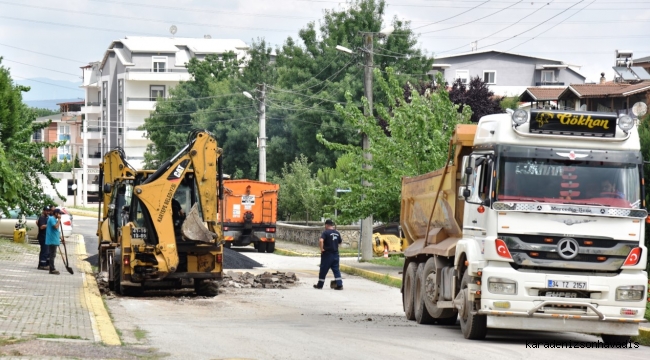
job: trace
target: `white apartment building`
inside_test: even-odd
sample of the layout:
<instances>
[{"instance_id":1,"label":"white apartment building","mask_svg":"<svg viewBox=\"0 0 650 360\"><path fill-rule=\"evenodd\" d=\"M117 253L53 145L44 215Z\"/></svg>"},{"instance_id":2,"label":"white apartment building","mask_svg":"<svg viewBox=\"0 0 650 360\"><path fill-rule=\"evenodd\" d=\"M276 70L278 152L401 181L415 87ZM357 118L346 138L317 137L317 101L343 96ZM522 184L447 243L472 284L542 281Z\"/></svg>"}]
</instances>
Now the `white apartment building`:
<instances>
[{"instance_id":1,"label":"white apartment building","mask_svg":"<svg viewBox=\"0 0 650 360\"><path fill-rule=\"evenodd\" d=\"M236 39L179 38L156 37L125 37L110 44L101 61L92 63L82 68L84 79L82 87L86 89L86 102L82 112L88 120L88 134L89 166L96 167L104 153L116 147L122 147L126 153L128 162L137 169L142 167L146 148L150 142L141 127L154 109L157 97L168 98L170 89L180 82L190 80L190 75L184 65L192 58L203 59L208 54L222 54L231 51L237 54L238 58L244 59L249 48L244 41Z\"/></svg>"}]
</instances>

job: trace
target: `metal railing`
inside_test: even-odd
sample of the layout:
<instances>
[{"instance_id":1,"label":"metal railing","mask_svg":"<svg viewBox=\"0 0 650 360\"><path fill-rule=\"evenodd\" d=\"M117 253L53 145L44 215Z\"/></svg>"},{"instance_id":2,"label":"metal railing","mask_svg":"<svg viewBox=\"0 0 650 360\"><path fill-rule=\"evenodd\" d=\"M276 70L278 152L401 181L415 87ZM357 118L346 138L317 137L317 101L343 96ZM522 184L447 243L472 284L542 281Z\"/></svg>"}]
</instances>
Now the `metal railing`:
<instances>
[{"instance_id":1,"label":"metal railing","mask_svg":"<svg viewBox=\"0 0 650 360\"><path fill-rule=\"evenodd\" d=\"M155 101L158 99L155 97L127 97L127 101Z\"/></svg>"},{"instance_id":2,"label":"metal railing","mask_svg":"<svg viewBox=\"0 0 650 360\"><path fill-rule=\"evenodd\" d=\"M564 82L552 81L541 81L543 82L538 82L534 83L537 84L534 86L546 86L550 85L555 86L564 86Z\"/></svg>"},{"instance_id":3,"label":"metal railing","mask_svg":"<svg viewBox=\"0 0 650 360\"><path fill-rule=\"evenodd\" d=\"M147 68L127 68L126 71L129 72L139 72L160 73L171 73L175 72L178 73L186 73L189 71L185 68L178 68L180 69L172 68L161 69Z\"/></svg>"},{"instance_id":4,"label":"metal railing","mask_svg":"<svg viewBox=\"0 0 650 360\"><path fill-rule=\"evenodd\" d=\"M85 106L100 106L100 102L98 101L96 102L87 102Z\"/></svg>"}]
</instances>

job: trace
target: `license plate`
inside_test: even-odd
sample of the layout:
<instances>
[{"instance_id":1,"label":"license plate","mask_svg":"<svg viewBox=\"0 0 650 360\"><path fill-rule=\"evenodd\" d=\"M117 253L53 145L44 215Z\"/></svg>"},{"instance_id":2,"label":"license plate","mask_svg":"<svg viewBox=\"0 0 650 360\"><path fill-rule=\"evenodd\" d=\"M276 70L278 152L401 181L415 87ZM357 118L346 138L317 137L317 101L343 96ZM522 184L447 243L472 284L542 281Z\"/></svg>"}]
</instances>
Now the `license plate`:
<instances>
[{"instance_id":1,"label":"license plate","mask_svg":"<svg viewBox=\"0 0 650 360\"><path fill-rule=\"evenodd\" d=\"M577 289L586 290L587 288L587 282L577 281L552 280L548 280L547 288L552 288L573 289Z\"/></svg>"},{"instance_id":2,"label":"license plate","mask_svg":"<svg viewBox=\"0 0 650 360\"><path fill-rule=\"evenodd\" d=\"M547 291L544 296L548 297L567 298L577 298L577 295L579 294L572 292L559 292Z\"/></svg>"}]
</instances>

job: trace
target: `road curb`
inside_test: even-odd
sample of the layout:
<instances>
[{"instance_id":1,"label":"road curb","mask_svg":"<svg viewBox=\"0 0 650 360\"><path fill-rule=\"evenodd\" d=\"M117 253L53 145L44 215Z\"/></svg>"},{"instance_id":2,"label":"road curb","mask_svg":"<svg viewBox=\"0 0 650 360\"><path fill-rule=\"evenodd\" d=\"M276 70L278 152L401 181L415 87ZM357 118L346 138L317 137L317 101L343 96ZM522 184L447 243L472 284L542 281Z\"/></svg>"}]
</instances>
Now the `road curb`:
<instances>
[{"instance_id":1,"label":"road curb","mask_svg":"<svg viewBox=\"0 0 650 360\"><path fill-rule=\"evenodd\" d=\"M650 337L650 328L642 327L640 325L639 330L639 335L642 336L646 337Z\"/></svg>"},{"instance_id":2,"label":"road curb","mask_svg":"<svg viewBox=\"0 0 650 360\"><path fill-rule=\"evenodd\" d=\"M86 300L87 308L90 314L94 332L98 333L101 340L105 345L122 345L121 341L114 326L102 299L101 295L90 265L85 259L86 255L85 243L83 235L77 234L79 240L77 252L79 258L78 267L82 271L83 283L83 296Z\"/></svg>"},{"instance_id":3,"label":"road curb","mask_svg":"<svg viewBox=\"0 0 650 360\"><path fill-rule=\"evenodd\" d=\"M307 257L318 257L321 255L319 254L313 254L299 253L294 251L275 247L275 252L280 255L294 256ZM340 257L355 257L358 256L353 254L351 255L343 254L339 254Z\"/></svg>"},{"instance_id":4,"label":"road curb","mask_svg":"<svg viewBox=\"0 0 650 360\"><path fill-rule=\"evenodd\" d=\"M399 281L401 283L402 279L387 274L383 274L351 266L343 264L340 264L339 267L342 272L353 275L357 275L365 278L371 280L376 281L388 278L395 281Z\"/></svg>"},{"instance_id":5,"label":"road curb","mask_svg":"<svg viewBox=\"0 0 650 360\"><path fill-rule=\"evenodd\" d=\"M66 208L66 209L70 214L74 215L90 217L97 217L98 212L95 212L80 210L72 208Z\"/></svg>"}]
</instances>

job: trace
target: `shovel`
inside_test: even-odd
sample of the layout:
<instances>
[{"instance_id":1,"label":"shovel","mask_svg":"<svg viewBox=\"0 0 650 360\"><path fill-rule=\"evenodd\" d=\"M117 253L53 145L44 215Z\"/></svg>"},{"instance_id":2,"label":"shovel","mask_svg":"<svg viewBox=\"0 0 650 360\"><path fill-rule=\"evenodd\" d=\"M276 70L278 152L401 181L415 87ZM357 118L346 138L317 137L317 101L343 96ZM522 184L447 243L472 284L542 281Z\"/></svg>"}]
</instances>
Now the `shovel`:
<instances>
[{"instance_id":1,"label":"shovel","mask_svg":"<svg viewBox=\"0 0 650 360\"><path fill-rule=\"evenodd\" d=\"M65 252L65 257L61 252L61 250L59 246L59 251L63 261L64 265L66 268L66 269L70 274L74 274L74 273L73 269L69 266L69 262L67 254L67 249L65 243L65 239L62 233L61 235L63 239L63 240L62 244Z\"/></svg>"}]
</instances>

